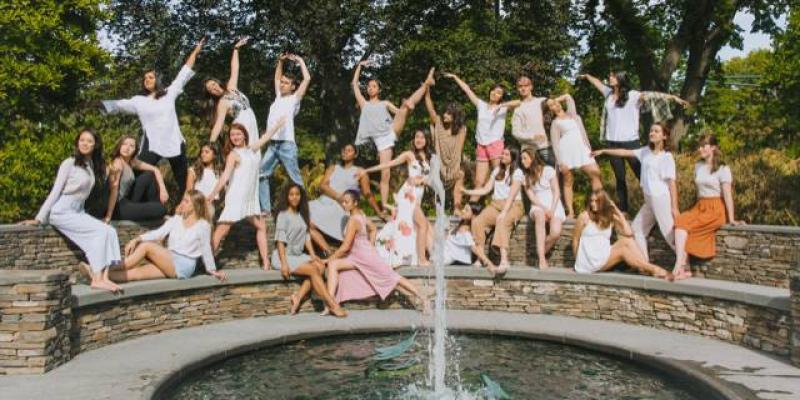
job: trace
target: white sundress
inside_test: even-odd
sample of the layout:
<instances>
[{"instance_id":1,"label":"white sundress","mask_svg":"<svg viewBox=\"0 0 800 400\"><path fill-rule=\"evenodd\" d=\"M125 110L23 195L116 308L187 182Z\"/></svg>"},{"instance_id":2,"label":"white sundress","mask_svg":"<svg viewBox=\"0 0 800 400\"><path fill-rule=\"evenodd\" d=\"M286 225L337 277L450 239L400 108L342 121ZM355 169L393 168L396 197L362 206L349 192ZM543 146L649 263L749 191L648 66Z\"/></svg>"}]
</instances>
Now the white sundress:
<instances>
[{"instance_id":1,"label":"white sundress","mask_svg":"<svg viewBox=\"0 0 800 400\"><path fill-rule=\"evenodd\" d=\"M585 274L594 273L602 269L605 265L609 258L611 250L611 241L612 225L604 229L600 229L593 221L589 220L582 232L579 241L578 251L574 268L576 272Z\"/></svg>"},{"instance_id":2,"label":"white sundress","mask_svg":"<svg viewBox=\"0 0 800 400\"><path fill-rule=\"evenodd\" d=\"M233 123L238 123L242 125L247 129L248 137L248 143L253 144L258 140L260 135L258 129L258 125L256 116L250 104L249 100L243 93L236 89L234 89L225 95L224 98L230 102L230 107L229 112L234 119Z\"/></svg>"},{"instance_id":3,"label":"white sundress","mask_svg":"<svg viewBox=\"0 0 800 400\"><path fill-rule=\"evenodd\" d=\"M554 200L552 190L551 182L552 178L556 176L556 172L554 168L546 165L543 169L539 178L539 181L529 189L548 210L552 205ZM555 199L558 203L553 217L561 220L562 222L566 220L566 214L562 203L560 199ZM539 207L532 205L530 211L530 217L533 218L533 210Z\"/></svg>"},{"instance_id":4,"label":"white sundress","mask_svg":"<svg viewBox=\"0 0 800 400\"><path fill-rule=\"evenodd\" d=\"M408 182L413 178L421 176L428 179L431 172L428 162L422 163L415 159L412 163L408 164L408 179L394 195L396 211L393 219L387 222L377 235L376 244L379 255L390 265L394 267L402 265L414 265L418 264L416 244L416 231L413 217L415 209L421 201L424 191L424 185L414 186Z\"/></svg>"},{"instance_id":5,"label":"white sundress","mask_svg":"<svg viewBox=\"0 0 800 400\"><path fill-rule=\"evenodd\" d=\"M260 207L258 193L258 178L260 162L260 156L257 152L245 147L240 147L233 150L239 155L240 159L239 164L235 169L230 180L225 198L224 208L219 218L219 222L227 222L231 223L236 222L247 217L260 214Z\"/></svg>"},{"instance_id":6,"label":"white sundress","mask_svg":"<svg viewBox=\"0 0 800 400\"><path fill-rule=\"evenodd\" d=\"M594 157L591 157L591 151L584 141L582 135L580 128L576 120L571 118L557 118L552 123L557 125L561 133L558 149L558 157L559 163L566 165L569 169L574 169L595 163Z\"/></svg>"}]
</instances>

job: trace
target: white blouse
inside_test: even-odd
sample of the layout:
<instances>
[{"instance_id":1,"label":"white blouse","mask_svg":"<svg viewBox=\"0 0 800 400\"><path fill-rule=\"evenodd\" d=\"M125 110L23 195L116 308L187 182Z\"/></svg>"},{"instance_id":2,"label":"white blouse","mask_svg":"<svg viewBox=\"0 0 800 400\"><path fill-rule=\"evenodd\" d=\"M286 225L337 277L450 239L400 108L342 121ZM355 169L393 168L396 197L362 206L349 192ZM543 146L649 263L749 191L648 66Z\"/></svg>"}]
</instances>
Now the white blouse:
<instances>
[{"instance_id":1,"label":"white blouse","mask_svg":"<svg viewBox=\"0 0 800 400\"><path fill-rule=\"evenodd\" d=\"M181 133L175 107L175 100L183 91L185 84L196 74L189 66L184 65L174 80L166 90L166 94L158 99L150 96L138 95L128 99L118 100L107 100L102 102L107 113L121 113L137 115L148 140L149 150L163 157L174 157L180 154L181 144L185 141Z\"/></svg>"},{"instance_id":2,"label":"white blouse","mask_svg":"<svg viewBox=\"0 0 800 400\"><path fill-rule=\"evenodd\" d=\"M495 115L495 109L490 109L488 103L480 100L477 106L478 115L478 119L476 127L476 140L478 144L486 146L499 140L503 140L505 125L505 119L507 112L507 107L500 107Z\"/></svg>"},{"instance_id":3,"label":"white blouse","mask_svg":"<svg viewBox=\"0 0 800 400\"><path fill-rule=\"evenodd\" d=\"M55 182L47 198L40 208L35 218L38 221L43 224L48 222L50 212L53 206L59 199L63 195L69 195L74 196L84 201L88 198L90 194L95 181L95 176L90 164L85 167L80 167L75 165L75 159L71 157L64 160L60 165Z\"/></svg>"},{"instance_id":4,"label":"white blouse","mask_svg":"<svg viewBox=\"0 0 800 400\"><path fill-rule=\"evenodd\" d=\"M612 95L614 90L609 87L605 87L604 92L606 97L605 106L605 110L607 114L605 136L606 141L630 141L639 140L640 98L641 92L634 90L628 91L628 99L623 107L616 107L616 100Z\"/></svg>"},{"instance_id":5,"label":"white blouse","mask_svg":"<svg viewBox=\"0 0 800 400\"><path fill-rule=\"evenodd\" d=\"M732 174L730 168L725 165L721 165L715 172L711 173L711 166L706 165L703 161L695 163L695 181L699 198L716 198L721 197L721 185L724 183L732 183Z\"/></svg>"},{"instance_id":6,"label":"white blouse","mask_svg":"<svg viewBox=\"0 0 800 400\"><path fill-rule=\"evenodd\" d=\"M666 151L662 151L657 154L652 152L648 145L634 150L633 152L642 165L641 170L641 186L644 194L650 196L655 196L668 195L669 191L668 180L676 180L676 170L675 161L671 152Z\"/></svg>"},{"instance_id":7,"label":"white blouse","mask_svg":"<svg viewBox=\"0 0 800 400\"><path fill-rule=\"evenodd\" d=\"M522 170L518 169L514 170L511 177L505 176L504 179L498 180L496 178L500 171L500 167L494 169L490 177L494 185L492 200L506 200L510 194L513 182L523 183L525 178ZM515 201L522 201L522 188L517 193Z\"/></svg>"},{"instance_id":8,"label":"white blouse","mask_svg":"<svg viewBox=\"0 0 800 400\"><path fill-rule=\"evenodd\" d=\"M295 136L294 117L299 113L300 107L300 100L295 94L284 96L279 94L271 105L269 111L267 124L267 128L275 126L281 118L286 117L285 125L275 133L271 140L278 141L295 141Z\"/></svg>"},{"instance_id":9,"label":"white blouse","mask_svg":"<svg viewBox=\"0 0 800 400\"><path fill-rule=\"evenodd\" d=\"M216 271L216 266L211 244L211 228L209 223L205 220L199 219L190 227L186 227L183 222L183 218L179 215L175 215L167 220L162 226L154 230L148 231L140 236L141 240L146 241L159 241L168 236L167 248L171 251L184 256L192 258L202 258L207 271Z\"/></svg>"},{"instance_id":10,"label":"white blouse","mask_svg":"<svg viewBox=\"0 0 800 400\"><path fill-rule=\"evenodd\" d=\"M543 168L538 181L530 189L536 194L544 192L552 193L552 187L551 182L554 177L556 177L556 173L555 169L548 165L545 165Z\"/></svg>"}]
</instances>

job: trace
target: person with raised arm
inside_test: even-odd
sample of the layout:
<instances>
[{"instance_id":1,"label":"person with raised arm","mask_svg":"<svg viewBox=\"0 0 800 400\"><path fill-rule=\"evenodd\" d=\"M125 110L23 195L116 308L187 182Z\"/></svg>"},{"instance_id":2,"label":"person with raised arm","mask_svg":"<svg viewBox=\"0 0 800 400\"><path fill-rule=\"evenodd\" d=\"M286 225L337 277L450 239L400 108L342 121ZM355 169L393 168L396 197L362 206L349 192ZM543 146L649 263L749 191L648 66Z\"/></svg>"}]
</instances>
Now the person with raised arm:
<instances>
[{"instance_id":1,"label":"person with raised arm","mask_svg":"<svg viewBox=\"0 0 800 400\"><path fill-rule=\"evenodd\" d=\"M320 196L309 203L310 219L310 232L313 242L322 248L327 254L331 250L325 235L339 242L343 239L343 231L347 221L347 216L340 203L340 198L345 191L351 189L355 190L360 189L378 215L384 220L388 218L378 204L370 189L368 177L360 175L362 168L355 166L357 151L355 144L346 144L342 149L340 155L340 162L327 168L319 186Z\"/></svg>"},{"instance_id":2,"label":"person with raised arm","mask_svg":"<svg viewBox=\"0 0 800 400\"><path fill-rule=\"evenodd\" d=\"M257 119L249 100L247 96L238 89L239 72L240 68L239 55L239 49L248 42L248 38L242 38L235 43L230 65L230 77L224 86L220 80L213 78L206 79L203 84L205 93L208 98L206 106L209 121L211 125L210 142L216 142L222 130L225 123L226 116L231 115L234 123L238 123L246 127L249 135L249 143L255 143L258 139L259 135Z\"/></svg>"},{"instance_id":3,"label":"person with raised arm","mask_svg":"<svg viewBox=\"0 0 800 400\"><path fill-rule=\"evenodd\" d=\"M409 114L422 99L429 86L433 85L434 68L431 68L425 81L408 99L404 100L399 108L389 101L380 99L381 88L378 79L369 79L366 86L367 98L362 94L359 82L362 68L369 65L369 61L362 61L357 64L351 84L360 113L358 130L355 141L355 145L361 145L371 141L375 146L378 153L379 163L386 164L392 160L394 143L402 132ZM390 169L382 170L379 185L382 206L387 206L389 199L389 191Z\"/></svg>"},{"instance_id":4,"label":"person with raised arm","mask_svg":"<svg viewBox=\"0 0 800 400\"><path fill-rule=\"evenodd\" d=\"M622 149L633 150L641 147L639 119L641 110L648 106L653 114L654 123L671 119L668 101L674 101L687 108L689 103L677 96L669 94L651 91L641 91L633 90L628 76L625 71L610 71L608 79L608 86L592 75L586 74L578 75L578 79L584 79L590 82L605 98L604 104L603 121L601 121L601 138L609 149ZM624 213L628 212L629 207L627 190L625 160L639 179L641 175L641 164L636 158L622 158L613 156L610 160L616 181L616 192L620 210Z\"/></svg>"},{"instance_id":5,"label":"person with raised arm","mask_svg":"<svg viewBox=\"0 0 800 400\"><path fill-rule=\"evenodd\" d=\"M512 117L512 135L520 144L521 150L534 149L547 164L555 168L556 156L548 139L544 125L544 110L546 97L534 97L533 92L533 82L531 78L523 75L517 79L516 87L521 99L506 102L502 104L514 111Z\"/></svg>"},{"instance_id":6,"label":"person with raised arm","mask_svg":"<svg viewBox=\"0 0 800 400\"><path fill-rule=\"evenodd\" d=\"M476 163L473 183L476 188L484 187L490 170L494 170L500 165L500 161L504 148L504 139L505 119L508 108L500 103L506 91L501 85L497 84L493 86L489 93L489 101L487 102L479 98L467 84L453 73L445 73L444 76L454 80L475 106L478 112L475 137L477 142L476 149ZM476 202L480 196L473 195L469 201Z\"/></svg>"},{"instance_id":7,"label":"person with raised arm","mask_svg":"<svg viewBox=\"0 0 800 400\"><path fill-rule=\"evenodd\" d=\"M538 265L540 269L546 269L550 266L545 255L553 248L560 236L562 225L566 218L561 199L557 173L554 168L546 164L539 153L530 148L522 151L520 158L520 167L526 177L522 187L531 203L529 217L534 223L536 247L536 251L538 258ZM549 233L546 231L549 223Z\"/></svg>"},{"instance_id":8,"label":"person with raised arm","mask_svg":"<svg viewBox=\"0 0 800 400\"><path fill-rule=\"evenodd\" d=\"M144 131L144 135L138 157L141 161L154 166L165 157L169 162L181 195L185 190L187 170L187 164L185 140L181 132L175 105L176 98L182 94L185 86L195 73L192 69L196 60L206 41L205 36L196 45L176 77L168 87L164 88L155 70L149 70L145 72L142 81L143 93L128 99L102 101L103 107L107 113L121 113L137 115Z\"/></svg>"},{"instance_id":9,"label":"person with raised arm","mask_svg":"<svg viewBox=\"0 0 800 400\"><path fill-rule=\"evenodd\" d=\"M194 275L198 261L202 260L208 274L222 281L226 280L226 275L217 269L211 245L211 229L205 195L197 190L189 190L184 195L175 215L171 217L159 228L142 234L131 240L125 247L125 259L121 269L112 269L109 275L112 280L122 282L170 278L171 279L188 279ZM166 237L168 246L164 247L161 243Z\"/></svg>"},{"instance_id":10,"label":"person with raised arm","mask_svg":"<svg viewBox=\"0 0 800 400\"><path fill-rule=\"evenodd\" d=\"M303 58L293 54L283 53L278 59L274 77L274 88L276 97L269 110L267 127L275 126L281 118L286 121L282 128L277 131L271 139L261 161L259 191L259 196L261 212L266 215L271 214L270 180L278 163L283 165L290 180L303 187L302 178L298 162L298 148L296 143L294 118L299 111L301 102L310 84L311 76ZM302 75L302 80L298 85L294 76L284 71L285 61L292 61L299 65Z\"/></svg>"},{"instance_id":11,"label":"person with raised arm","mask_svg":"<svg viewBox=\"0 0 800 400\"><path fill-rule=\"evenodd\" d=\"M603 149L594 151L591 155L596 156L605 154L618 157L635 158L642 164L641 179L641 185L644 196L644 201L632 223L634 237L645 259L649 261L647 242L647 237L656 223L668 245L674 249L674 222L679 214L675 159L670 151L670 130L665 123L660 122L652 125L650 129L648 145L634 150L622 149Z\"/></svg>"},{"instance_id":12,"label":"person with raised arm","mask_svg":"<svg viewBox=\"0 0 800 400\"><path fill-rule=\"evenodd\" d=\"M591 146L582 119L578 114L572 95L565 94L554 99L548 99L546 103L549 110L554 116L551 125L550 133L557 165L563 177L564 196L567 210L567 218L572 219L575 215L573 205L573 189L574 179L572 171L578 168L589 177L593 191L602 189L601 173L597 164L591 156ZM568 106L566 110L561 106L563 101Z\"/></svg>"},{"instance_id":13,"label":"person with raised arm","mask_svg":"<svg viewBox=\"0 0 800 400\"><path fill-rule=\"evenodd\" d=\"M621 262L643 274L674 281L674 276L659 266L649 263L632 237L633 233L624 215L612 202L605 191L600 190L591 193L587 198L586 210L580 214L576 221L572 239L572 250L576 257L574 268L577 273L587 274L611 270ZM616 231L618 239L612 246L611 242L612 229Z\"/></svg>"},{"instance_id":14,"label":"person with raised arm","mask_svg":"<svg viewBox=\"0 0 800 400\"><path fill-rule=\"evenodd\" d=\"M103 179L106 173L101 138L93 129L83 128L75 138L73 155L62 162L59 168L55 182L47 198L34 219L23 221L19 224L28 225L50 224L83 251L88 264L81 262L79 266L83 273L90 277L92 288L118 292L122 289L109 279L109 268L122 262L119 241L116 230L111 226L89 215L84 209L84 204L96 182Z\"/></svg>"},{"instance_id":15,"label":"person with raised arm","mask_svg":"<svg viewBox=\"0 0 800 400\"><path fill-rule=\"evenodd\" d=\"M219 251L221 242L228 234L233 224L243 219L247 219L256 229L256 241L264 270L270 270L266 225L259 206L258 178L259 162L259 149L265 145L275 133L283 127L286 122L286 118L282 118L263 135L256 144L248 144L249 136L244 126L236 123L232 124L230 128L225 148L225 167L213 190L207 196L208 203L213 202L227 185L224 208L220 215L212 237L212 245L215 252Z\"/></svg>"},{"instance_id":16,"label":"person with raised arm","mask_svg":"<svg viewBox=\"0 0 800 400\"><path fill-rule=\"evenodd\" d=\"M130 135L123 135L117 142L112 153L112 160L108 170L109 197L104 219L107 224L111 219L120 220L143 221L162 218L167 212L165 204L169 198L163 177L159 169L136 158L137 143L135 138ZM141 171L138 176L134 176L134 170Z\"/></svg>"},{"instance_id":17,"label":"person with raised arm","mask_svg":"<svg viewBox=\"0 0 800 400\"><path fill-rule=\"evenodd\" d=\"M467 129L464 123L464 112L460 105L450 102L445 108L444 112L440 116L437 112L430 94L430 87L425 93L425 103L429 116L431 133L435 152L441 161L441 178L445 190L452 190L454 210L460 210L462 206L461 192L463 188L465 176L465 166L462 162Z\"/></svg>"}]
</instances>

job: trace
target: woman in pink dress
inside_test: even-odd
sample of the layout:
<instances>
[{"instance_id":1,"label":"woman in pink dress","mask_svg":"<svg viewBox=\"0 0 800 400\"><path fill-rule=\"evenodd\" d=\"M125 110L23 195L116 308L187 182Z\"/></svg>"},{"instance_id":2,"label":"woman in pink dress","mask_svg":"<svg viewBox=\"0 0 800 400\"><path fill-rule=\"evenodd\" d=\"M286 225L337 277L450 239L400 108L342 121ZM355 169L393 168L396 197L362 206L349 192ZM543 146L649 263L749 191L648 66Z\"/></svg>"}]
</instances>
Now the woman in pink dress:
<instances>
[{"instance_id":1,"label":"woman in pink dress","mask_svg":"<svg viewBox=\"0 0 800 400\"><path fill-rule=\"evenodd\" d=\"M353 300L369 298L376 295L384 300L392 291L397 290L409 298L415 297L421 305L425 313L429 311L428 299L407 279L396 272L380 257L374 244L376 232L375 227L358 207L360 195L356 190L347 190L342 196L341 202L342 206L350 215L342 244L328 260L328 290L337 303Z\"/></svg>"}]
</instances>

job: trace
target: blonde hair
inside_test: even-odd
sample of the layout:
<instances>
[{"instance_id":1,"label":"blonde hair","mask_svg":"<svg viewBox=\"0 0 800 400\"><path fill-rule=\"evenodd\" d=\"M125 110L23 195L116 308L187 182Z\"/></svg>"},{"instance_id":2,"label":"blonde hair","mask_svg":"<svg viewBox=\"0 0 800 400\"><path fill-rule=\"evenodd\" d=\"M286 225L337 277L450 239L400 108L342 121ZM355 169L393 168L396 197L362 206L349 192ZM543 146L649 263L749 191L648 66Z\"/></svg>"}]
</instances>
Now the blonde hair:
<instances>
[{"instance_id":1,"label":"blonde hair","mask_svg":"<svg viewBox=\"0 0 800 400\"><path fill-rule=\"evenodd\" d=\"M185 195L188 196L193 206L195 215L199 219L203 219L210 223L209 209L206 204L206 196L202 192L192 189L187 191Z\"/></svg>"}]
</instances>

